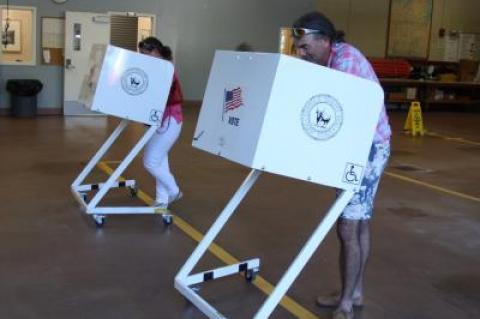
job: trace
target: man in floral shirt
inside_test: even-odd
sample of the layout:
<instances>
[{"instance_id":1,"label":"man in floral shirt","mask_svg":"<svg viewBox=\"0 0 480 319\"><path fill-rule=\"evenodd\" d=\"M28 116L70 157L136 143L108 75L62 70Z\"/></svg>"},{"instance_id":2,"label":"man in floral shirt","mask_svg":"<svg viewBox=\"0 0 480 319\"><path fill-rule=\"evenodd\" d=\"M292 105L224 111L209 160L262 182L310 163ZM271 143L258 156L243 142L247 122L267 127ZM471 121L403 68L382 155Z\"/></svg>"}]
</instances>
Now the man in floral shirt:
<instances>
[{"instance_id":1,"label":"man in floral shirt","mask_svg":"<svg viewBox=\"0 0 480 319\"><path fill-rule=\"evenodd\" d=\"M390 154L390 139L391 131L386 112L383 106L378 122L369 157L369 161L361 184L360 191L356 193L341 215L337 223L337 233L341 244L340 259L340 271L342 278L342 292L335 294L317 297L318 306L335 307L333 315L333 319L353 318L353 306L363 306L363 276L370 249L370 240L369 221L372 216L374 199L380 179ZM332 22L320 12L311 12L299 18L293 25L292 29L295 47L299 57L307 61L373 81L378 83L378 80L369 62L361 52L350 44L344 42L344 32L336 30ZM358 107L369 107L360 101Z\"/></svg>"}]
</instances>

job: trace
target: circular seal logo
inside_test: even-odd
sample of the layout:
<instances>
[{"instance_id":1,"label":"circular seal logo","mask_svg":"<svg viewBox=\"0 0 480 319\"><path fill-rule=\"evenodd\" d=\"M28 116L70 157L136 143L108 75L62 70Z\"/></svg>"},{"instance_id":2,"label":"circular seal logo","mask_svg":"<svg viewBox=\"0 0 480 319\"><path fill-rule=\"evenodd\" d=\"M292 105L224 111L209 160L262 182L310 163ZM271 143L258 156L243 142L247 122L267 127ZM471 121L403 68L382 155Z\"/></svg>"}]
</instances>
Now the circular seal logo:
<instances>
[{"instance_id":1,"label":"circular seal logo","mask_svg":"<svg viewBox=\"0 0 480 319\"><path fill-rule=\"evenodd\" d=\"M147 89L148 85L148 77L146 73L142 70L138 68L130 68L123 73L121 80L122 87L125 92L131 95L139 95L143 93Z\"/></svg>"},{"instance_id":2,"label":"circular seal logo","mask_svg":"<svg viewBox=\"0 0 480 319\"><path fill-rule=\"evenodd\" d=\"M339 102L330 95L321 94L312 97L304 106L301 113L301 120L304 131L312 138L316 140L327 140L335 136L341 127L343 122L343 110Z\"/></svg>"}]
</instances>

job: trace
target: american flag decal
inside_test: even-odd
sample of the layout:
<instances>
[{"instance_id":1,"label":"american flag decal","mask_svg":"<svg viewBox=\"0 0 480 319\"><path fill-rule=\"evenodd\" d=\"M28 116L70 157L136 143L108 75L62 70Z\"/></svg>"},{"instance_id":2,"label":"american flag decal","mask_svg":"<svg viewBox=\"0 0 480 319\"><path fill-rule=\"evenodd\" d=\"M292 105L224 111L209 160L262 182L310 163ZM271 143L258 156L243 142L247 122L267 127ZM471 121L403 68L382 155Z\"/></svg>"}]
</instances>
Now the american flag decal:
<instances>
[{"instance_id":1,"label":"american flag decal","mask_svg":"<svg viewBox=\"0 0 480 319\"><path fill-rule=\"evenodd\" d=\"M224 113L235 109L243 105L242 93L242 89L239 87L232 90L225 90L224 107Z\"/></svg>"}]
</instances>

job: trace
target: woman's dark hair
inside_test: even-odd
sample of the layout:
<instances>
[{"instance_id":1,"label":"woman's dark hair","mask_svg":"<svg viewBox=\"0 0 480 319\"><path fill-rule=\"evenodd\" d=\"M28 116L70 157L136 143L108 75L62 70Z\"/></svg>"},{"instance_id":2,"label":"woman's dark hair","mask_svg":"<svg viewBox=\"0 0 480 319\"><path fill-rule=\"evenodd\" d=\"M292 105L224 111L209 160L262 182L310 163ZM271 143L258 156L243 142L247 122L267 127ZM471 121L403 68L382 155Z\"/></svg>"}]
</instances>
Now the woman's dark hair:
<instances>
[{"instance_id":1,"label":"woman's dark hair","mask_svg":"<svg viewBox=\"0 0 480 319\"><path fill-rule=\"evenodd\" d=\"M340 30L336 30L334 25L326 16L321 13L317 11L313 11L306 14L302 16L297 20L294 23L292 27L295 28L303 28L307 29L318 30L318 35L326 37L332 42L344 42L345 33Z\"/></svg>"},{"instance_id":2,"label":"woman's dark hair","mask_svg":"<svg viewBox=\"0 0 480 319\"><path fill-rule=\"evenodd\" d=\"M148 51L152 51L156 49L164 59L171 61L172 59L172 53L171 49L167 46L164 46L161 41L154 37L148 37L139 42L138 47L140 49Z\"/></svg>"},{"instance_id":3,"label":"woman's dark hair","mask_svg":"<svg viewBox=\"0 0 480 319\"><path fill-rule=\"evenodd\" d=\"M254 50L252 46L250 44L246 42L242 42L237 46L235 50L237 51L244 52L253 52Z\"/></svg>"}]
</instances>

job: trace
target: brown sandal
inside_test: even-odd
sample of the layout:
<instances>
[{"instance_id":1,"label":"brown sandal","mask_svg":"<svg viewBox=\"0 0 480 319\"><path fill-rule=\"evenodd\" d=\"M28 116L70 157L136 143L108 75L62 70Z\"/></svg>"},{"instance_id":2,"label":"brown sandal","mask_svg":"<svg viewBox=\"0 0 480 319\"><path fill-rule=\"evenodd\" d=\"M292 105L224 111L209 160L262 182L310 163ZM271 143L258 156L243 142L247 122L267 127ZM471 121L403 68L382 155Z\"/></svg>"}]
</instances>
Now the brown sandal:
<instances>
[{"instance_id":1,"label":"brown sandal","mask_svg":"<svg viewBox=\"0 0 480 319\"><path fill-rule=\"evenodd\" d=\"M318 296L316 300L316 304L321 307L338 307L340 299L340 297L338 293L334 294ZM353 306L355 307L359 307L359 308L363 307L363 303L358 298L353 300Z\"/></svg>"}]
</instances>

